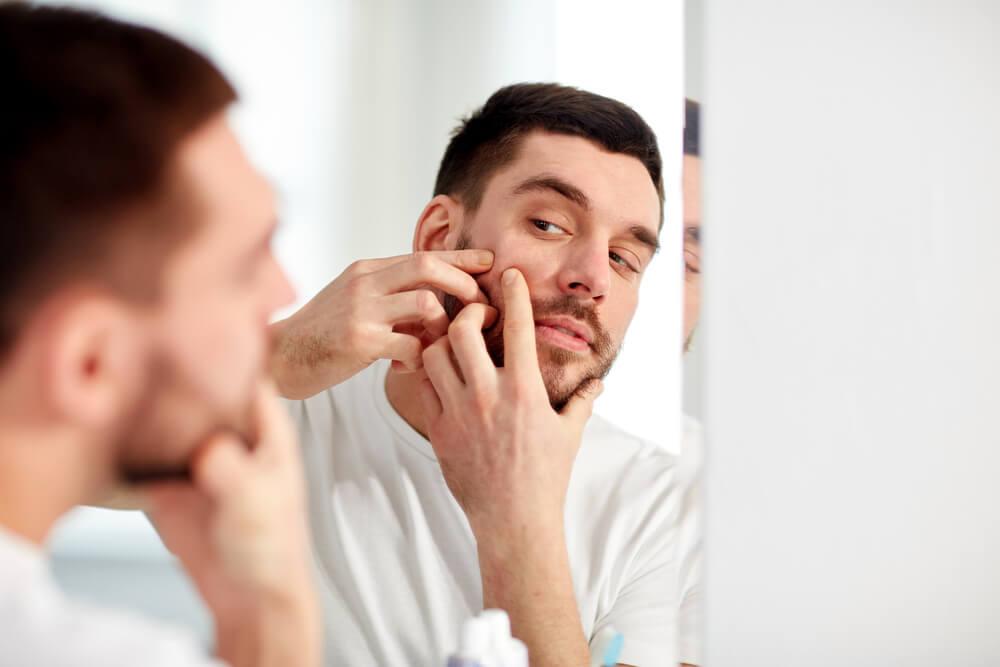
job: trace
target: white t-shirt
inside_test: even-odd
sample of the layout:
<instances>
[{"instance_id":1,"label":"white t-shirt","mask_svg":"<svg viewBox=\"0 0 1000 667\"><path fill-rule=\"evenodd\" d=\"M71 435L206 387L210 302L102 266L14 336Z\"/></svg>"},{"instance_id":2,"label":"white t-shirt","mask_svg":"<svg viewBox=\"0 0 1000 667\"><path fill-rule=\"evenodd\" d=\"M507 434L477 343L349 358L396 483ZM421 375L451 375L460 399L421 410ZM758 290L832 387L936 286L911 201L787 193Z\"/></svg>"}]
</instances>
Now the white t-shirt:
<instances>
[{"instance_id":1,"label":"white t-shirt","mask_svg":"<svg viewBox=\"0 0 1000 667\"><path fill-rule=\"evenodd\" d=\"M388 363L379 362L341 385L289 406L302 437L310 498L310 513L327 621L326 661L328 665L400 667L444 665L445 656L456 647L461 623L482 610L482 592L475 540L465 516L447 488L430 443L409 426L389 404L384 387ZM587 425L568 489L565 516L567 546L578 607L585 635L591 638L607 625L624 634L623 663L645 667L677 664L679 587L678 517L681 501L674 456L595 417Z\"/></svg>"},{"instance_id":2,"label":"white t-shirt","mask_svg":"<svg viewBox=\"0 0 1000 667\"><path fill-rule=\"evenodd\" d=\"M62 594L50 573L44 551L0 527L0 667L78 667L82 666L121 667L149 666L154 667L221 667L222 663L207 657L194 638L179 630L126 614L98 608L68 599Z\"/></svg>"},{"instance_id":3,"label":"white t-shirt","mask_svg":"<svg viewBox=\"0 0 1000 667\"><path fill-rule=\"evenodd\" d=\"M703 560L701 512L703 453L701 424L691 417L685 416L680 461L678 468L679 487L683 489L679 522L679 575L680 597L679 620L679 663L702 665L702 624L703 620L702 597L702 574Z\"/></svg>"}]
</instances>

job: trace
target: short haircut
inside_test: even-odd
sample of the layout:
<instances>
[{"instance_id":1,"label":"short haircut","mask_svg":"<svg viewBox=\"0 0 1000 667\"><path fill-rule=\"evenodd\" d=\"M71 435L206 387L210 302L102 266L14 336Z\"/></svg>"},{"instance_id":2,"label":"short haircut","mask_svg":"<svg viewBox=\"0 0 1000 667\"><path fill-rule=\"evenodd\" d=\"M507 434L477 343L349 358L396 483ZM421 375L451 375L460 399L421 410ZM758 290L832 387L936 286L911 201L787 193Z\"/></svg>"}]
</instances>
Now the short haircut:
<instances>
[{"instance_id":1,"label":"short haircut","mask_svg":"<svg viewBox=\"0 0 1000 667\"><path fill-rule=\"evenodd\" d=\"M685 106L684 147L684 154L697 157L700 157L700 103L687 97Z\"/></svg>"},{"instance_id":2,"label":"short haircut","mask_svg":"<svg viewBox=\"0 0 1000 667\"><path fill-rule=\"evenodd\" d=\"M575 136L590 140L608 151L633 156L644 165L659 196L662 222L663 196L662 163L655 133L636 111L619 101L572 87L549 83L522 83L507 86L496 91L484 105L461 122L454 132L439 167L434 193L455 196L468 210L475 211L480 204L489 179L502 167L514 160L523 137L529 133L539 131Z\"/></svg>"},{"instance_id":3,"label":"short haircut","mask_svg":"<svg viewBox=\"0 0 1000 667\"><path fill-rule=\"evenodd\" d=\"M192 225L179 214L163 215L174 157L181 141L236 100L236 92L222 74L203 56L178 41L152 29L113 20L93 12L65 8L39 7L20 2L0 4L0 75L4 101L0 108L0 218L3 236L0 251L0 356L14 344L22 323L40 301L75 279L100 279L130 298L149 298L157 293L164 258L163 243L170 249L190 234L181 230ZM123 281L112 267L127 254L119 250L123 238L132 243L130 253L162 245Z\"/></svg>"}]
</instances>

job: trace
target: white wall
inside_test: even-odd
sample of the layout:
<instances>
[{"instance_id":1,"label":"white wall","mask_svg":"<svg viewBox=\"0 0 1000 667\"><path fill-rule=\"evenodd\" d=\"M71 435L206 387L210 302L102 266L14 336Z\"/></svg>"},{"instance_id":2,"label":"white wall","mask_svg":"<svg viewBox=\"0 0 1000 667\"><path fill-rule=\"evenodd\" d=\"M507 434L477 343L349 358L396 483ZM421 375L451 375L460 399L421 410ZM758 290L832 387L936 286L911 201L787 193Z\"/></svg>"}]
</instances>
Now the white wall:
<instances>
[{"instance_id":1,"label":"white wall","mask_svg":"<svg viewBox=\"0 0 1000 667\"><path fill-rule=\"evenodd\" d=\"M414 222L430 196L438 164L454 125L502 85L518 81L561 81L620 98L643 114L660 136L668 201L663 250L644 282L640 312L597 411L634 431L675 449L679 442L679 351L680 345L680 172L683 64L683 14L681 0L653 3L625 0L612 16L599 1L511 0L500 2L449 0L316 0L282 3L229 0L82 0L70 4L89 6L164 29L201 47L232 78L242 98L231 117L254 162L269 176L280 194L283 225L277 240L277 253L297 290L300 306L353 260L409 252ZM170 563L155 535L139 516L83 508L70 516L52 538L57 570L64 584L93 598L136 606L135 595L108 584L115 579L97 571L103 564L122 569L122 561ZM143 607L168 618L187 617L204 633L206 620L188 588L182 605L175 598L182 581L175 575L157 585L151 573L142 589L153 592ZM662 381L647 390L651 362Z\"/></svg>"},{"instance_id":2,"label":"white wall","mask_svg":"<svg viewBox=\"0 0 1000 667\"><path fill-rule=\"evenodd\" d=\"M1000 46L1000 4L984 1L799 2L716 0L706 3L705 184L708 484L708 666L763 665L999 665L1000 659L1000 420Z\"/></svg>"}]
</instances>

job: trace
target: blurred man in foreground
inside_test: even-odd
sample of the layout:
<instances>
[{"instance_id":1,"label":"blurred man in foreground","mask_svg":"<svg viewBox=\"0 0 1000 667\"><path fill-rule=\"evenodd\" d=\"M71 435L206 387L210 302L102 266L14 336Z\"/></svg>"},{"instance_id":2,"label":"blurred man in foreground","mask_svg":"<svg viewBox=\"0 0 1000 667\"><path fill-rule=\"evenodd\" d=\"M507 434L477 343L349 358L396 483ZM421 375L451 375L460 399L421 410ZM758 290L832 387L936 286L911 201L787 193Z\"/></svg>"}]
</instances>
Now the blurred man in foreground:
<instances>
[{"instance_id":1,"label":"blurred man in foreground","mask_svg":"<svg viewBox=\"0 0 1000 667\"><path fill-rule=\"evenodd\" d=\"M63 598L48 572L42 543L58 518L76 504L96 500L122 481L134 485L169 548L179 557L215 617L217 657L233 665L313 665L319 661L319 624L311 576L300 465L294 435L261 376L268 348L267 322L272 312L292 299L291 289L269 250L276 217L270 189L246 160L223 115L236 93L205 58L161 33L72 10L34 8L17 3L0 5L0 78L5 100L0 110L0 215L5 239L0 248L0 661L4 665L217 665L183 634L127 615L94 609Z\"/></svg>"}]
</instances>

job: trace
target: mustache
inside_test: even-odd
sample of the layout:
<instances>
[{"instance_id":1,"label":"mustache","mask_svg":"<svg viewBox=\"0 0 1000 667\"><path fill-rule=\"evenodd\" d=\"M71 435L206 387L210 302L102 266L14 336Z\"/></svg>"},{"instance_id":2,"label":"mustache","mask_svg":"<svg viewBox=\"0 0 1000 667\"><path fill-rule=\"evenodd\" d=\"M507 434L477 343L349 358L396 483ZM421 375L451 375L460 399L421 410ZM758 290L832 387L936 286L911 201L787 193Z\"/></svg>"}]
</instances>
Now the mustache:
<instances>
[{"instance_id":1,"label":"mustache","mask_svg":"<svg viewBox=\"0 0 1000 667\"><path fill-rule=\"evenodd\" d=\"M610 346L610 336L602 324L594 306L582 303L578 298L570 295L562 295L543 299L531 299L533 315L536 319L550 316L563 315L582 321L589 326L593 334L592 347L602 349Z\"/></svg>"},{"instance_id":2,"label":"mustache","mask_svg":"<svg viewBox=\"0 0 1000 667\"><path fill-rule=\"evenodd\" d=\"M594 305L585 303L578 297L568 294L563 294L558 296L543 298L530 298L534 319L557 315L564 315L580 320L589 326L593 335L593 340L590 344L592 349L602 357L608 357L615 354L614 345L611 336L603 325ZM495 323L483 331L488 343L494 340L496 345L502 342L500 334L505 323L505 309L502 296L502 291L487 282L484 275L475 279L490 305L496 307L499 315ZM449 320L453 320L465 305L458 298L446 292L443 296L443 305Z\"/></svg>"}]
</instances>

